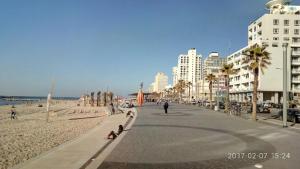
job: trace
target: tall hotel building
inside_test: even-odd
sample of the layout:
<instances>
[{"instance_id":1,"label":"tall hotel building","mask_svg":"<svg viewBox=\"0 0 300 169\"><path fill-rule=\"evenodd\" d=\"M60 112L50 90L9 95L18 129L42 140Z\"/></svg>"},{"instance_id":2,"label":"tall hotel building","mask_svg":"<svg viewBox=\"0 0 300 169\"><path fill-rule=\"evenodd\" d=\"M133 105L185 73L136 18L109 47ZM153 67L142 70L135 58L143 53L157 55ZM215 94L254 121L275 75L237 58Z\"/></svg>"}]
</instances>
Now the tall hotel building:
<instances>
[{"instance_id":1,"label":"tall hotel building","mask_svg":"<svg viewBox=\"0 0 300 169\"><path fill-rule=\"evenodd\" d=\"M188 51L188 54L181 54L178 58L178 65L175 67L173 67L173 86L175 86L178 82L179 80L183 80L186 82L191 82L192 84L191 91L191 97L195 96L196 92L196 85L198 81L202 79L202 70L203 72L202 65L202 57L201 55L197 55L197 52L195 48L193 48ZM187 90L186 93L187 95Z\"/></svg>"},{"instance_id":2,"label":"tall hotel building","mask_svg":"<svg viewBox=\"0 0 300 169\"><path fill-rule=\"evenodd\" d=\"M198 81L197 84L196 89L197 93L196 98L199 99L204 100L208 100L210 91L209 88L209 83L206 79L207 75L212 74L216 76L218 80L219 81L214 81L212 87L213 100L215 100L216 94L218 92L219 92L221 96L225 89L225 80L223 76L221 76L220 70L224 63L225 65L226 61L226 58L224 58L220 57L218 52L213 52L209 54L209 56L204 60L203 69L203 76L202 80Z\"/></svg>"},{"instance_id":3,"label":"tall hotel building","mask_svg":"<svg viewBox=\"0 0 300 169\"><path fill-rule=\"evenodd\" d=\"M244 101L252 99L253 85L254 77L252 72L248 70L247 65L242 63L243 57L242 52L251 46L255 44L263 45L267 46L266 50L270 53L272 64L265 70L264 74L259 75L258 96L259 102L270 101L274 103L278 103L282 101L283 81L283 44L288 43L288 85L288 91L292 92L296 97L300 92L300 6L292 6L288 0L271 0L265 5L270 12L264 15L249 25L248 30L248 45L227 57L227 63L234 64L235 69L239 70L239 73L230 77L230 96L232 100L240 101Z\"/></svg>"}]
</instances>

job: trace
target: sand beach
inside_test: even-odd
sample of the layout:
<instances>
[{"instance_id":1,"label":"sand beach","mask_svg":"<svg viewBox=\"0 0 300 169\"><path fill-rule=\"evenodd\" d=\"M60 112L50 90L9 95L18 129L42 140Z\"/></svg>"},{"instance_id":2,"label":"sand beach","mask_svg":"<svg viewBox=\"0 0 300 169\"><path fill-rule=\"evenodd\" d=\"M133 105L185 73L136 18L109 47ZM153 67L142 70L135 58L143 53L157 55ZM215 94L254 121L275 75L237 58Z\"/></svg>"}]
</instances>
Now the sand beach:
<instances>
[{"instance_id":1,"label":"sand beach","mask_svg":"<svg viewBox=\"0 0 300 169\"><path fill-rule=\"evenodd\" d=\"M47 123L46 102L39 102L31 104L26 104L16 105L14 109L17 114L17 119L11 120L10 118L11 110L11 106L6 105L0 107L0 168L5 169L10 168L53 148L61 144L71 140L85 133L89 130L100 124L107 115L107 109L103 107L85 107L77 106L77 101L54 101L51 110L49 121Z\"/></svg>"}]
</instances>

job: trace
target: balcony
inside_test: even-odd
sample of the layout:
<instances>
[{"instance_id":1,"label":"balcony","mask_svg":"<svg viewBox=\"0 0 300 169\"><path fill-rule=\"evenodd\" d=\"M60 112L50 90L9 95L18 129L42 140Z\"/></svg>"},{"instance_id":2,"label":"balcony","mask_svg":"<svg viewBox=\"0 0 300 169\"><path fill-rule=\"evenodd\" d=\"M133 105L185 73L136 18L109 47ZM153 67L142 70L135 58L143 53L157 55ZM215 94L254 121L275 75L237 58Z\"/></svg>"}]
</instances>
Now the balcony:
<instances>
[{"instance_id":1,"label":"balcony","mask_svg":"<svg viewBox=\"0 0 300 169\"><path fill-rule=\"evenodd\" d=\"M291 47L300 47L300 41L296 41L298 42L293 42L291 45Z\"/></svg>"},{"instance_id":2,"label":"balcony","mask_svg":"<svg viewBox=\"0 0 300 169\"><path fill-rule=\"evenodd\" d=\"M292 60L292 65L300 65L300 60Z\"/></svg>"},{"instance_id":3,"label":"balcony","mask_svg":"<svg viewBox=\"0 0 300 169\"><path fill-rule=\"evenodd\" d=\"M300 70L292 70L292 74L300 74Z\"/></svg>"},{"instance_id":4,"label":"balcony","mask_svg":"<svg viewBox=\"0 0 300 169\"><path fill-rule=\"evenodd\" d=\"M300 51L299 50L295 51L296 50L292 51L292 55L295 55L300 56Z\"/></svg>"},{"instance_id":5,"label":"balcony","mask_svg":"<svg viewBox=\"0 0 300 169\"><path fill-rule=\"evenodd\" d=\"M294 87L293 86L292 91L299 92L300 92L300 87Z\"/></svg>"},{"instance_id":6,"label":"balcony","mask_svg":"<svg viewBox=\"0 0 300 169\"><path fill-rule=\"evenodd\" d=\"M300 83L300 78L293 78L292 81L292 83Z\"/></svg>"}]
</instances>

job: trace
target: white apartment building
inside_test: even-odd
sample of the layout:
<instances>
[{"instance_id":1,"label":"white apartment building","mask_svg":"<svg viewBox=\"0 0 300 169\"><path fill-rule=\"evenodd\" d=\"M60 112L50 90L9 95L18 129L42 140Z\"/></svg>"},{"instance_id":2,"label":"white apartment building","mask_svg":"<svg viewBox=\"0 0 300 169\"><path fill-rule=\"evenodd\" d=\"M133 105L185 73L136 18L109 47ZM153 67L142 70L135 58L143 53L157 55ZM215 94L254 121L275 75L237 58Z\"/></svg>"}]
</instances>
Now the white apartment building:
<instances>
[{"instance_id":1,"label":"white apartment building","mask_svg":"<svg viewBox=\"0 0 300 169\"><path fill-rule=\"evenodd\" d=\"M254 78L252 72L248 70L247 65L241 63L244 56L241 53L250 46L256 44L267 46L266 50L270 53L272 63L264 73L259 75L259 84L258 88L259 94L258 98L260 102L267 101L271 101L278 104L281 100L283 87L283 49L282 45L285 43L289 43L288 50L288 83L289 84L288 90L296 95L300 92L300 16L300 6L292 6L288 0L271 0L265 5L270 12L264 15L249 25L248 30L248 45L244 48L237 51L227 57L227 63L234 63L234 68L239 70L238 74L230 77L230 91L232 100L241 101L252 99L253 84Z\"/></svg>"},{"instance_id":2,"label":"white apartment building","mask_svg":"<svg viewBox=\"0 0 300 169\"><path fill-rule=\"evenodd\" d=\"M173 70L173 85L176 85L176 84L179 80L183 80L186 82L191 82L192 84L191 90L190 93L191 93L190 97L194 97L196 93L196 83L203 78L202 71L203 71L202 66L202 55L197 55L197 52L195 48L191 48L188 52L188 54L183 54L179 55L178 59L178 63L177 67L174 67ZM186 89L186 96L188 92Z\"/></svg>"},{"instance_id":3,"label":"white apartment building","mask_svg":"<svg viewBox=\"0 0 300 169\"><path fill-rule=\"evenodd\" d=\"M155 80L153 84L153 92L155 92L159 93L164 91L168 85L168 76L161 72L160 72L155 76Z\"/></svg>"}]
</instances>

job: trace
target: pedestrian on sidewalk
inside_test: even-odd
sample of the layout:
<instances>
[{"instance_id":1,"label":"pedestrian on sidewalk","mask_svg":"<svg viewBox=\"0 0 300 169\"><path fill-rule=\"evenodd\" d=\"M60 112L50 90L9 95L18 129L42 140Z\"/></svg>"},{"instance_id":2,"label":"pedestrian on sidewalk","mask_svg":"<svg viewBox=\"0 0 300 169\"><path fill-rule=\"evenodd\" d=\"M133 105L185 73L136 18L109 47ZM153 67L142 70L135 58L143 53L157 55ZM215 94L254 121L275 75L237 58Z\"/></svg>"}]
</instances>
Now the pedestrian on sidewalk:
<instances>
[{"instance_id":1,"label":"pedestrian on sidewalk","mask_svg":"<svg viewBox=\"0 0 300 169\"><path fill-rule=\"evenodd\" d=\"M111 101L110 106L111 106L111 110L112 114L115 114L115 110L114 105Z\"/></svg>"},{"instance_id":2,"label":"pedestrian on sidewalk","mask_svg":"<svg viewBox=\"0 0 300 169\"><path fill-rule=\"evenodd\" d=\"M167 111L169 106L168 101L165 101L164 106L163 106L165 111L165 115L166 114L169 112Z\"/></svg>"}]
</instances>

